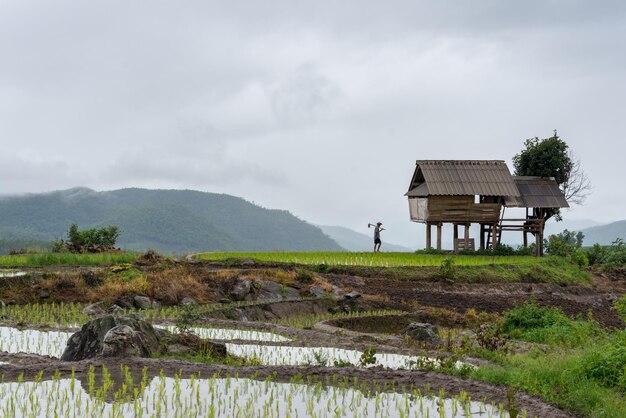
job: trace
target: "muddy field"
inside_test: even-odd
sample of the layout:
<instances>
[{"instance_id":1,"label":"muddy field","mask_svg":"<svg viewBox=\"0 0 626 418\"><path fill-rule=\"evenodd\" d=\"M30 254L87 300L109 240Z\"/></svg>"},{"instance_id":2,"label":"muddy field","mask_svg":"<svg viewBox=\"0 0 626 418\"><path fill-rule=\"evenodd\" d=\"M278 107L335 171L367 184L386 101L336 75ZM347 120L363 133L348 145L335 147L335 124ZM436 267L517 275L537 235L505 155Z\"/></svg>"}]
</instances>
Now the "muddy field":
<instances>
[{"instance_id":1,"label":"muddy field","mask_svg":"<svg viewBox=\"0 0 626 418\"><path fill-rule=\"evenodd\" d=\"M435 344L407 344L406 338L398 337L399 330L412 321L429 321L439 326L469 329L468 309L478 313L497 314L530 300L536 300L538 304L559 307L570 317L587 316L589 312L606 327L624 327L612 308L613 300L624 292L624 278L595 275L590 285L566 286L536 283L454 283L371 277L322 273L300 280L297 267L284 268L273 265L258 265L242 267L221 266L214 263L180 262L169 266L136 266L146 277L169 276L168 269L184 274L186 283L193 283L194 295L200 304L215 306L196 322L199 326L272 332L290 339L284 342L255 341L256 346L293 347L330 347L362 352L373 347L380 354L414 356L419 354L440 358L447 357ZM434 393L443 388L446 393L466 392L474 399L482 399L506 405L512 401L507 388L427 370L391 370L378 366L366 368L301 365L240 365L202 364L186 360L170 359L124 358L123 363L135 374L146 368L152 377L161 371L167 376L197 373L206 377L216 374L263 379L270 375L277 381L288 381L297 375L310 376L323 381L331 376L354 378L371 385L392 388L427 388ZM48 303L67 301L70 296L85 304L96 302L90 292L81 292L81 278L101 274L101 269L63 267L30 270L28 275L12 283L11 295L21 291L23 299ZM63 377L74 373L77 379L85 379L90 366L105 366L115 375L120 359L94 359L75 362L62 362L56 358L33 354L0 352L0 371L6 381L16 380L21 374L26 380L33 379L42 371L45 378L59 371ZM397 312L360 322L326 319L315 324L298 327L277 323L298 316L328 316L329 312L343 313L384 310ZM518 405L532 416L566 417L570 415L536 397L517 391L513 395ZM164 286L158 279L161 291L171 293L161 295L154 289L146 291L142 296L158 302L159 306L174 305L188 295L181 289ZM134 294L121 285L121 294L110 295L107 303L132 304ZM75 331L74 327L20 323L21 328ZM161 318L152 321L163 326L176 324L176 319ZM486 361L467 357L462 361L478 367ZM234 291L243 284L250 288L242 298ZM11 317L4 315L4 326L16 326ZM236 345L247 343L237 339L222 342Z\"/></svg>"}]
</instances>

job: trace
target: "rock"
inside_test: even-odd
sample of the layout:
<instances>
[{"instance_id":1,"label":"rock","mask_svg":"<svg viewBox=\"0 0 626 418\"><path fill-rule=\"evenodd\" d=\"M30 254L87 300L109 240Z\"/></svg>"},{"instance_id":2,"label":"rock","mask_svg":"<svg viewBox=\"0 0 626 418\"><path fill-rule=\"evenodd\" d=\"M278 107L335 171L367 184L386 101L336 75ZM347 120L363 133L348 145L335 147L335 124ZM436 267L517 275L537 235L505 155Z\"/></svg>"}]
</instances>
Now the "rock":
<instances>
[{"instance_id":1,"label":"rock","mask_svg":"<svg viewBox=\"0 0 626 418\"><path fill-rule=\"evenodd\" d=\"M250 294L247 299L252 300L291 300L300 298L299 292L295 289L276 282L264 280L253 280L253 294Z\"/></svg>"},{"instance_id":2,"label":"rock","mask_svg":"<svg viewBox=\"0 0 626 418\"><path fill-rule=\"evenodd\" d=\"M133 305L124 300L118 299L113 302L113 303L118 306L124 309L133 309Z\"/></svg>"},{"instance_id":3,"label":"rock","mask_svg":"<svg viewBox=\"0 0 626 418\"><path fill-rule=\"evenodd\" d=\"M361 297L361 295L360 293L355 291L352 291L344 295L344 298L348 300L353 300Z\"/></svg>"},{"instance_id":4,"label":"rock","mask_svg":"<svg viewBox=\"0 0 626 418\"><path fill-rule=\"evenodd\" d=\"M231 303L231 300L227 298L223 297L219 299L219 303L226 304Z\"/></svg>"},{"instance_id":5,"label":"rock","mask_svg":"<svg viewBox=\"0 0 626 418\"><path fill-rule=\"evenodd\" d=\"M317 286L311 286L309 289L309 293L314 296L317 297L324 297L328 293L321 288Z\"/></svg>"},{"instance_id":6,"label":"rock","mask_svg":"<svg viewBox=\"0 0 626 418\"><path fill-rule=\"evenodd\" d=\"M118 305L116 303L109 308L107 312L114 315L121 314L124 312L124 309Z\"/></svg>"},{"instance_id":7,"label":"rock","mask_svg":"<svg viewBox=\"0 0 626 418\"><path fill-rule=\"evenodd\" d=\"M136 295L133 299L133 303L137 309L142 309L157 308L161 307L161 305L158 301L152 300L148 297L146 296Z\"/></svg>"},{"instance_id":8,"label":"rock","mask_svg":"<svg viewBox=\"0 0 626 418\"><path fill-rule=\"evenodd\" d=\"M63 361L77 361L103 355L105 346L108 346L107 351L108 356L118 355L130 355L127 353L139 353L131 355L137 355L145 357L150 357L152 353L158 353L161 349L158 335L150 323L139 318L135 315L117 316L107 315L88 322L77 332L70 337L61 359ZM130 347L126 350L121 346L125 341ZM113 328L118 328L112 333L106 336ZM127 329L120 326L125 326L134 332L131 332Z\"/></svg>"},{"instance_id":9,"label":"rock","mask_svg":"<svg viewBox=\"0 0 626 418\"><path fill-rule=\"evenodd\" d=\"M102 344L102 357L148 357L151 352L145 352L144 349L143 343L138 333L133 330L134 329L127 325L119 325L110 329L105 335Z\"/></svg>"},{"instance_id":10,"label":"rock","mask_svg":"<svg viewBox=\"0 0 626 418\"><path fill-rule=\"evenodd\" d=\"M427 323L416 323L410 323L401 333L408 336L414 340L418 341L427 342L437 342L440 340L437 329L434 325Z\"/></svg>"},{"instance_id":11,"label":"rock","mask_svg":"<svg viewBox=\"0 0 626 418\"><path fill-rule=\"evenodd\" d=\"M92 316L97 316L102 315L106 312L103 308L104 303L105 302L101 301L89 305L84 308L83 308L82 312L87 315Z\"/></svg>"},{"instance_id":12,"label":"rock","mask_svg":"<svg viewBox=\"0 0 626 418\"><path fill-rule=\"evenodd\" d=\"M229 295L233 301L243 301L246 297L250 291L251 287L250 282L246 280L241 278L237 278L234 283L229 292Z\"/></svg>"},{"instance_id":13,"label":"rock","mask_svg":"<svg viewBox=\"0 0 626 418\"><path fill-rule=\"evenodd\" d=\"M256 263L251 259L246 259L241 263L243 267L244 266L254 266Z\"/></svg>"},{"instance_id":14,"label":"rock","mask_svg":"<svg viewBox=\"0 0 626 418\"><path fill-rule=\"evenodd\" d=\"M180 303L182 305L197 305L197 302L191 297L187 296L183 298Z\"/></svg>"},{"instance_id":15,"label":"rock","mask_svg":"<svg viewBox=\"0 0 626 418\"><path fill-rule=\"evenodd\" d=\"M182 334L176 334L172 335L167 344L167 353L197 353L208 354L213 357L223 358L227 356L226 344L214 342L204 339L202 339L196 335L188 333L184 333Z\"/></svg>"},{"instance_id":16,"label":"rock","mask_svg":"<svg viewBox=\"0 0 626 418\"><path fill-rule=\"evenodd\" d=\"M40 299L48 299L50 296L49 292L42 290L39 294Z\"/></svg>"},{"instance_id":17,"label":"rock","mask_svg":"<svg viewBox=\"0 0 626 418\"><path fill-rule=\"evenodd\" d=\"M167 262L167 259L159 254L153 249L149 249L146 253L139 257L135 260L134 264L138 266L152 266L156 264Z\"/></svg>"}]
</instances>

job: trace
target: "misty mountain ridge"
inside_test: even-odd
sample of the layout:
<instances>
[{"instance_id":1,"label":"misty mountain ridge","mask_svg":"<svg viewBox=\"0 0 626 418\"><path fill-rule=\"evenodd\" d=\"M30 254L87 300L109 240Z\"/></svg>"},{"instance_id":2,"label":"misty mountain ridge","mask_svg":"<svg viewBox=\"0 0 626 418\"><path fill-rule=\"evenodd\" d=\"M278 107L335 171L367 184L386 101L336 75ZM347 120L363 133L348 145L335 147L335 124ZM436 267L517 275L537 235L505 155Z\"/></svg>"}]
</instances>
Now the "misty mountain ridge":
<instances>
[{"instance_id":1,"label":"misty mountain ridge","mask_svg":"<svg viewBox=\"0 0 626 418\"><path fill-rule=\"evenodd\" d=\"M52 192L0 197L0 240L15 240L49 241L65 237L70 224L75 223L82 229L115 225L122 231L117 244L126 249L140 251L153 248L161 252L226 251L342 251L342 247L316 227L298 218L285 210L263 208L236 196L188 190L155 190L132 188L101 192L82 187Z\"/></svg>"}]
</instances>

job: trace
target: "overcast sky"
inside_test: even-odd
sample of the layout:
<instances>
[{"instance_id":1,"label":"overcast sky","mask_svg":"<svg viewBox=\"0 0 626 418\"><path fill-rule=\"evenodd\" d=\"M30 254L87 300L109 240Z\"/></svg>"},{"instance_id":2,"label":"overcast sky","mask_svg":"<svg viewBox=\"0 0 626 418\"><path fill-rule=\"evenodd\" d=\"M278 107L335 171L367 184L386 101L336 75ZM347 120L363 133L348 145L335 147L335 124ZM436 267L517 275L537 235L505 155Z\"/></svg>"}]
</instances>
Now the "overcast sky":
<instances>
[{"instance_id":1,"label":"overcast sky","mask_svg":"<svg viewBox=\"0 0 626 418\"><path fill-rule=\"evenodd\" d=\"M585 206L567 211L565 217L606 222L625 218L624 170L626 119L626 1L531 0L522 2L498 1L275 1L51 1L1 0L0 15L0 193L40 192L83 186L105 191L124 187L185 188L238 195L266 207L286 209L312 223L347 226L367 233L366 222L381 220L390 227L387 238L408 244L422 230L409 222L405 193L417 159L502 159L509 163L528 137L549 137L555 128L577 155L595 187Z\"/></svg>"}]
</instances>

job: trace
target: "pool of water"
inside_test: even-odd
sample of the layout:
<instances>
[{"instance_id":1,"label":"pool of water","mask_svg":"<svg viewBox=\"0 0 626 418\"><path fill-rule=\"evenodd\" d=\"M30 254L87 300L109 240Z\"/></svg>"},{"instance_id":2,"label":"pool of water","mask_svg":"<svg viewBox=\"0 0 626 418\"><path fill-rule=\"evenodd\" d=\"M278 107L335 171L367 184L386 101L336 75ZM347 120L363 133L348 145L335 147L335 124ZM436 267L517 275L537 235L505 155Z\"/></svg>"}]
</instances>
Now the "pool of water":
<instances>
[{"instance_id":1,"label":"pool of water","mask_svg":"<svg viewBox=\"0 0 626 418\"><path fill-rule=\"evenodd\" d=\"M18 277L25 276L27 273L23 271L2 270L0 270L0 271L0 278L5 278Z\"/></svg>"},{"instance_id":2,"label":"pool of water","mask_svg":"<svg viewBox=\"0 0 626 418\"><path fill-rule=\"evenodd\" d=\"M52 416L75 417L278 417L422 417L428 418L479 417L508 417L506 413L496 406L472 401L466 398L442 398L435 396L421 396L418 392L408 393L368 393L347 387L312 385L259 381L243 378L181 379L159 376L144 386L107 395L97 394L96 386L84 387L79 380L65 379L37 382L13 382L0 384L0 415L15 417L48 417Z\"/></svg>"},{"instance_id":3,"label":"pool of water","mask_svg":"<svg viewBox=\"0 0 626 418\"><path fill-rule=\"evenodd\" d=\"M333 366L337 362L358 365L362 355L362 351L327 347L303 347L281 346L265 346L249 344L235 344L227 343L226 347L229 354L249 359L253 359L264 365L272 365L276 366L287 365L312 365ZM365 367L381 366L392 369L417 369L427 365L438 366L437 360L426 357L384 353L377 353L375 356L376 362ZM455 366L460 367L465 366L474 367L458 361Z\"/></svg>"},{"instance_id":4,"label":"pool of water","mask_svg":"<svg viewBox=\"0 0 626 418\"><path fill-rule=\"evenodd\" d=\"M230 329L218 328L193 327L189 329L201 338L217 340L235 340L235 339L251 341L278 342L292 341L290 339L274 333L249 330ZM154 327L162 328L174 333L178 331L175 326L165 326L157 325Z\"/></svg>"},{"instance_id":5,"label":"pool of water","mask_svg":"<svg viewBox=\"0 0 626 418\"><path fill-rule=\"evenodd\" d=\"M66 346L67 341L73 333L57 331L21 330L11 327L0 327L0 350L9 353L28 353L33 354L46 355L59 358L62 354Z\"/></svg>"},{"instance_id":6,"label":"pool of water","mask_svg":"<svg viewBox=\"0 0 626 418\"><path fill-rule=\"evenodd\" d=\"M333 366L337 363L358 365L362 355L362 351L328 347L300 347L225 343L228 354L249 359L264 365L282 366L297 365L312 365ZM50 356L60 358L72 333L59 331L20 330L12 327L0 327L0 350L9 353L29 353ZM423 357L384 353L377 353L375 356L376 362L365 367L381 366L392 369L417 369L422 368L426 365L437 365L437 360ZM255 338L259 341L281 341L279 340L262 340L261 338L273 338L282 337L275 334L249 331L198 328L200 336L207 335L219 335L219 339L231 339L245 337L251 339ZM457 362L457 367L462 367L465 363ZM238 334L242 332L254 333L256 334Z\"/></svg>"}]
</instances>

